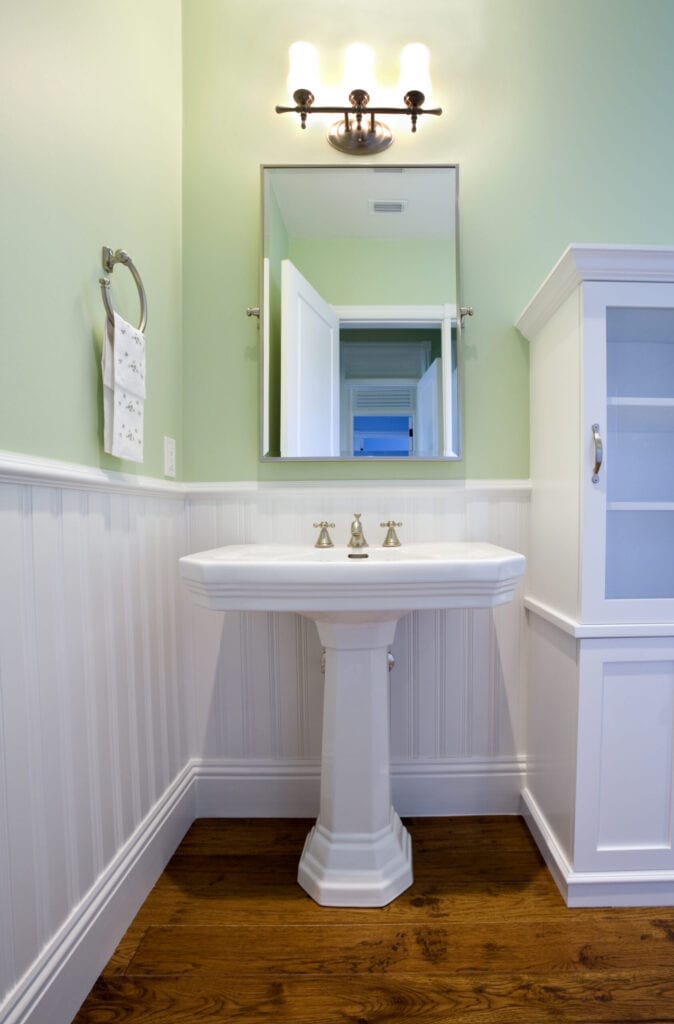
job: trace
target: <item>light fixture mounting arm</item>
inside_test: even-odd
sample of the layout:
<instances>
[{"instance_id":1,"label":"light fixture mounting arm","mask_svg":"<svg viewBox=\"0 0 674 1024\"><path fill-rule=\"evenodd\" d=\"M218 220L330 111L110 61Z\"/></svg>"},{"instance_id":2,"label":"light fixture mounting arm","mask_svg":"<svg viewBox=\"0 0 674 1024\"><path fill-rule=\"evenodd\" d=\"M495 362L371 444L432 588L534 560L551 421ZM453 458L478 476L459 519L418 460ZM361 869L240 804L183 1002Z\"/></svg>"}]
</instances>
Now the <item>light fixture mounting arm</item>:
<instances>
[{"instance_id":1,"label":"light fixture mounting arm","mask_svg":"<svg viewBox=\"0 0 674 1024\"><path fill-rule=\"evenodd\" d=\"M364 89L353 89L349 95L350 107L330 106L314 106L314 96L309 89L297 89L293 94L296 106L275 106L276 113L294 112L300 114L301 128L305 130L308 114L341 114L342 118L333 125L328 134L328 140L332 146L343 152L359 155L377 153L389 147L393 140L392 132L387 125L377 120L377 115L405 115L411 117L411 132L416 132L418 118L424 114L439 116L443 113L441 108L424 109L425 96L420 90L409 90L404 97L405 107L368 107L370 96Z\"/></svg>"}]
</instances>

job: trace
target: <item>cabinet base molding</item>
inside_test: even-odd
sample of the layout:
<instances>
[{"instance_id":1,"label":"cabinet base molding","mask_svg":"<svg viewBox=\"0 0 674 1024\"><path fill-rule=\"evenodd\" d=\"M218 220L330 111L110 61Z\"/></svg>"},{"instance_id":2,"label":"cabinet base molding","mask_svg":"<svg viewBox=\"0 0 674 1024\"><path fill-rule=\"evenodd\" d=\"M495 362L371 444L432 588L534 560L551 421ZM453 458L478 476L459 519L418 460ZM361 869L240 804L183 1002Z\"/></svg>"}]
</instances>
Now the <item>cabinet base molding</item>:
<instances>
[{"instance_id":1,"label":"cabinet base molding","mask_svg":"<svg viewBox=\"0 0 674 1024\"><path fill-rule=\"evenodd\" d=\"M529 595L525 595L523 604L526 610L540 617L576 639L634 638L667 637L674 636L674 622L652 623L582 623L568 616L554 607L544 603Z\"/></svg>"},{"instance_id":2,"label":"cabinet base molding","mask_svg":"<svg viewBox=\"0 0 674 1024\"><path fill-rule=\"evenodd\" d=\"M627 907L674 906L674 871L614 871L580 872L574 871L531 792L526 787L522 793L522 815L567 906L575 908L586 907Z\"/></svg>"}]
</instances>

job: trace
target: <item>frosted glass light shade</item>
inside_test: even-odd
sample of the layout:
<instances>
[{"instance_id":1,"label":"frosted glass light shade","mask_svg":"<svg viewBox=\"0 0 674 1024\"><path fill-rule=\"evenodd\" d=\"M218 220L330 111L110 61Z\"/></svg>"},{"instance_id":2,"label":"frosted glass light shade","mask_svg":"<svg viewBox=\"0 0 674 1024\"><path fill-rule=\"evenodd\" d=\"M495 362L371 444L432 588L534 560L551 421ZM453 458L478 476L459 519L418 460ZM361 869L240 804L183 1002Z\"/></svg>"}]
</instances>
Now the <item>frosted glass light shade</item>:
<instances>
[{"instance_id":1,"label":"frosted glass light shade","mask_svg":"<svg viewBox=\"0 0 674 1024\"><path fill-rule=\"evenodd\" d=\"M411 90L418 90L424 94L427 104L432 90L429 67L430 63L430 52L424 44L418 43L412 43L405 46L401 52L400 59L400 75L398 83L398 93L403 96Z\"/></svg>"},{"instance_id":2,"label":"frosted glass light shade","mask_svg":"<svg viewBox=\"0 0 674 1024\"><path fill-rule=\"evenodd\" d=\"M301 41L296 41L289 48L289 72L287 82L288 92L291 100L295 91L299 89L307 89L315 95L320 91L319 52L313 44Z\"/></svg>"},{"instance_id":3,"label":"frosted glass light shade","mask_svg":"<svg viewBox=\"0 0 674 1024\"><path fill-rule=\"evenodd\" d=\"M371 47L362 43L353 43L345 50L344 61L344 72L342 86L347 95L355 89L363 89L371 96L375 88L375 62L374 53Z\"/></svg>"}]
</instances>

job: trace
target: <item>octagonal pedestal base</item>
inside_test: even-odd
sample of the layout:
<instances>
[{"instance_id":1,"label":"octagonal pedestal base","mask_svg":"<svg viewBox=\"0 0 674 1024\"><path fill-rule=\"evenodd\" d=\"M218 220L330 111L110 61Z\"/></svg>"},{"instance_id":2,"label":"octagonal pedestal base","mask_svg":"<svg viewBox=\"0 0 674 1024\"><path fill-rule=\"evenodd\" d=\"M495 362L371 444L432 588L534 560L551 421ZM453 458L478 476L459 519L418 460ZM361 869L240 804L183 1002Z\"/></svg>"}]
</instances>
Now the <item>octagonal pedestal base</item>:
<instances>
[{"instance_id":1,"label":"octagonal pedestal base","mask_svg":"<svg viewBox=\"0 0 674 1024\"><path fill-rule=\"evenodd\" d=\"M376 833L333 833L319 823L309 832L299 866L298 882L317 903L327 906L378 907L386 905L411 885L413 880L412 866L411 839L395 810L391 808L390 825Z\"/></svg>"}]
</instances>

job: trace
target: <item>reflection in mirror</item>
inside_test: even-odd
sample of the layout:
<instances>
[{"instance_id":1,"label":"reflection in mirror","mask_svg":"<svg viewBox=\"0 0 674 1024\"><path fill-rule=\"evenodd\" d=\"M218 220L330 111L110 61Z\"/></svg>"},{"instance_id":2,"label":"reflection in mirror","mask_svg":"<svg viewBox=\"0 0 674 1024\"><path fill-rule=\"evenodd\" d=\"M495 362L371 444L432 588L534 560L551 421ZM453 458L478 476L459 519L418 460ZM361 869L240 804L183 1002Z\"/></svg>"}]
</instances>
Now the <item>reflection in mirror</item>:
<instances>
[{"instance_id":1,"label":"reflection in mirror","mask_svg":"<svg viewBox=\"0 0 674 1024\"><path fill-rule=\"evenodd\" d=\"M424 459L460 457L459 387L457 357L458 259L457 217L458 171L457 167L333 167L263 167L263 279L262 458Z\"/></svg>"}]
</instances>

